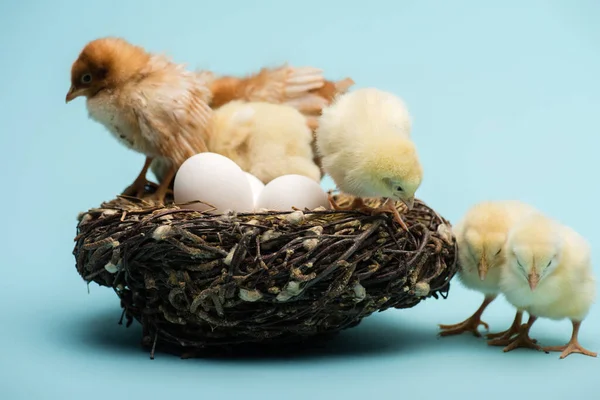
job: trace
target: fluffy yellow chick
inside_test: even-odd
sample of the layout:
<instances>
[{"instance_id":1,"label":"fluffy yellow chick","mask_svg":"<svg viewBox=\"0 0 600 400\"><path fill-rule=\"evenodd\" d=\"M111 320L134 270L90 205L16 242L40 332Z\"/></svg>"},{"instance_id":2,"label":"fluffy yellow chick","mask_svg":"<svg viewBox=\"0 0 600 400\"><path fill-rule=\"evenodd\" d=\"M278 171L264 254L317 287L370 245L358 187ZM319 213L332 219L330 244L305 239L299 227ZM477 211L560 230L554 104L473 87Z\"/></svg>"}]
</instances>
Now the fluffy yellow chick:
<instances>
[{"instance_id":1,"label":"fluffy yellow chick","mask_svg":"<svg viewBox=\"0 0 600 400\"><path fill-rule=\"evenodd\" d=\"M578 334L581 323L587 315L596 297L596 285L591 264L591 249L586 240L571 228L561 224L544 215L536 214L524 220L513 229L509 235L506 247L506 265L501 274L500 287L507 300L519 310L527 311L530 316L529 320L520 330L518 335L509 345L504 348L505 352L521 347L531 348L546 351L561 351L561 359L573 353L581 353L585 355L596 357L597 353L585 349L578 343ZM572 321L573 331L570 341L564 346L543 347L529 337L530 328L538 317L559 320L568 318Z\"/></svg>"},{"instance_id":2,"label":"fluffy yellow chick","mask_svg":"<svg viewBox=\"0 0 600 400\"><path fill-rule=\"evenodd\" d=\"M391 93L374 88L363 88L336 97L332 103L323 109L316 132L316 145L318 153L322 158L322 165L325 173L329 174L340 190L356 197L351 206L344 209L356 209L372 213L391 212L396 220L404 229L408 230L393 202L400 199L408 209L412 209L415 193L421 183L423 173L415 145L411 139L411 119L403 101ZM386 198L385 202L377 209L369 208L363 201L363 197ZM339 210L343 209L330 198L333 207Z\"/></svg>"},{"instance_id":3,"label":"fluffy yellow chick","mask_svg":"<svg viewBox=\"0 0 600 400\"><path fill-rule=\"evenodd\" d=\"M453 228L458 245L459 269L457 275L462 284L469 289L481 292L485 296L483 302L474 314L461 323L450 325L439 325L442 331L439 335L446 336L470 332L477 337L481 336L478 330L479 325L489 328L488 324L481 320L481 316L489 304L495 300L500 292L499 283L505 257L502 250L506 242L509 231L519 220L536 212L535 208L523 202L511 200L483 201L470 208L462 219ZM507 340L517 333L521 324L522 312L518 311L511 327L503 332L488 335L488 338L493 339L498 342Z\"/></svg>"},{"instance_id":4,"label":"fluffy yellow chick","mask_svg":"<svg viewBox=\"0 0 600 400\"><path fill-rule=\"evenodd\" d=\"M211 134L207 145L210 151L227 157L235 162L245 171L255 176L265 184L280 176L288 174L299 174L320 182L321 172L313 160L314 155L311 147L312 133L300 111L291 106L261 102L232 101L215 110L211 125ZM152 170L161 182L167 168L163 162L157 162L152 164Z\"/></svg>"},{"instance_id":5,"label":"fluffy yellow chick","mask_svg":"<svg viewBox=\"0 0 600 400\"><path fill-rule=\"evenodd\" d=\"M207 81L203 80L201 75L185 70L184 66L172 62L164 56L150 53L120 38L107 37L91 41L83 49L71 67L71 86L66 96L66 103L80 96L85 97L89 116L106 127L109 132L125 146L146 156L145 164L133 184L125 190L125 194L142 196L146 182L146 173L153 159L163 159L169 166L166 179L161 184L154 195L159 202L164 199L168 186L179 165L189 157L206 150L206 142L212 110L208 105L211 95Z\"/></svg>"},{"instance_id":6,"label":"fluffy yellow chick","mask_svg":"<svg viewBox=\"0 0 600 400\"><path fill-rule=\"evenodd\" d=\"M313 160L314 155L311 147L312 133L306 122L306 118L296 109L291 106L264 102L254 102L232 101L215 110L213 122L213 134L209 141L208 146L212 151L223 155L233 160L244 170L257 177L265 184L280 176L288 174L297 174L306 176L319 183L322 174Z\"/></svg>"}]
</instances>

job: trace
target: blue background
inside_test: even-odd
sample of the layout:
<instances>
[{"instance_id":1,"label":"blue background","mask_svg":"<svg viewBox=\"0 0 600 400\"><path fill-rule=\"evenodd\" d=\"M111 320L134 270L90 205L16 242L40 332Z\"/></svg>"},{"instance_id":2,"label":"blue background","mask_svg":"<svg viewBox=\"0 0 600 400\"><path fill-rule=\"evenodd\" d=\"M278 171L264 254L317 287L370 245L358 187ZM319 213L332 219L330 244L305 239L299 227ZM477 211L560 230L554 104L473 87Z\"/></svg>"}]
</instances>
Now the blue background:
<instances>
[{"instance_id":1,"label":"blue background","mask_svg":"<svg viewBox=\"0 0 600 400\"><path fill-rule=\"evenodd\" d=\"M295 359L255 360L183 360L161 353L152 363L138 345L141 329L116 325L121 310L113 291L92 285L89 290L75 271L72 251L77 213L113 197L134 179L144 159L118 145L101 126L88 120L82 99L65 106L71 64L87 41L103 35L120 35L153 51L164 51L193 68L208 68L221 73L243 74L284 62L322 67L333 80L351 75L358 87L376 86L404 97L414 118L414 134L427 175L418 196L454 222L474 203L486 199L516 198L528 201L589 237L596 255L600 250L597 224L600 69L599 27L600 3L592 1L323 1L160 1L42 1L2 2L0 6L0 168L2 180L1 212L0 347L0 398L9 400L26 399L217 398L221 399L300 398L458 398L462 395L491 399L526 398L564 399L568 394L592 399L600 371L600 360L576 355L560 361L557 355L522 350L506 353L470 336L437 339L437 323L459 323L479 306L482 296L455 283L447 300L428 300L412 310L386 312L367 318L361 326L347 331L326 349ZM570 338L570 322L538 321L531 334L546 344L562 344ZM581 344L599 352L600 314L596 305L582 327ZM511 323L514 311L501 299L483 316L495 332Z\"/></svg>"}]
</instances>

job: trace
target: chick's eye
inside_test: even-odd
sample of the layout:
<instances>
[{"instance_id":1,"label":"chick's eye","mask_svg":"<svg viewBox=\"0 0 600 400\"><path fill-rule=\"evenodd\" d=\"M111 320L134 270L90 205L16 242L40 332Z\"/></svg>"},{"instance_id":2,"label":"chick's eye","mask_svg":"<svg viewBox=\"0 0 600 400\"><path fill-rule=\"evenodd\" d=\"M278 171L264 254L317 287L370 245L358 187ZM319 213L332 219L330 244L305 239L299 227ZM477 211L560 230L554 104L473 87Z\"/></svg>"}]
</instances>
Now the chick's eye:
<instances>
[{"instance_id":1,"label":"chick's eye","mask_svg":"<svg viewBox=\"0 0 600 400\"><path fill-rule=\"evenodd\" d=\"M501 253L502 249L501 249L497 251L495 255L497 256L498 255Z\"/></svg>"},{"instance_id":2,"label":"chick's eye","mask_svg":"<svg viewBox=\"0 0 600 400\"><path fill-rule=\"evenodd\" d=\"M395 190L399 192L402 192L403 190L404 189L400 186L397 186Z\"/></svg>"},{"instance_id":3,"label":"chick's eye","mask_svg":"<svg viewBox=\"0 0 600 400\"><path fill-rule=\"evenodd\" d=\"M88 74L84 74L81 78L81 82L85 84L87 84L91 82L92 81L92 77L91 74L87 73Z\"/></svg>"}]
</instances>

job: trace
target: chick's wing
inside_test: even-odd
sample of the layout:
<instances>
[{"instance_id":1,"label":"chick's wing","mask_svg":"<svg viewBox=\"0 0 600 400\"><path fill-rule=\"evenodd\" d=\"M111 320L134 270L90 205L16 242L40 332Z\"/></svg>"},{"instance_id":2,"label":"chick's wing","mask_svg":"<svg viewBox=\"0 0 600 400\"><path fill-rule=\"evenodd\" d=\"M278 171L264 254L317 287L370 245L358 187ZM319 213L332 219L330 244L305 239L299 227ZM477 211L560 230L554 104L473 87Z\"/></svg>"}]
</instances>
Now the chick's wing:
<instances>
[{"instance_id":1,"label":"chick's wing","mask_svg":"<svg viewBox=\"0 0 600 400\"><path fill-rule=\"evenodd\" d=\"M141 135L153 148L158 155L171 159L178 165L193 155L207 150L206 143L209 133L212 115L212 111L208 104L210 97L210 91L203 81L196 78L192 75L179 70L180 74L170 74L146 83L135 92L133 99L135 116L139 125Z\"/></svg>"}]
</instances>

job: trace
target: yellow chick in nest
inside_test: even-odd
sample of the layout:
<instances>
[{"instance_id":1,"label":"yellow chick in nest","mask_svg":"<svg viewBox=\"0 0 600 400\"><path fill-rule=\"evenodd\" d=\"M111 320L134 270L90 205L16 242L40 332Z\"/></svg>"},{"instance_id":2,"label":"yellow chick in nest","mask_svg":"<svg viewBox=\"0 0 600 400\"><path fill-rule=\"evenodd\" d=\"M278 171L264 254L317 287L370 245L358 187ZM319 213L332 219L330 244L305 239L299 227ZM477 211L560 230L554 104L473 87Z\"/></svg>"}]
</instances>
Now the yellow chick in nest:
<instances>
[{"instance_id":1,"label":"yellow chick in nest","mask_svg":"<svg viewBox=\"0 0 600 400\"><path fill-rule=\"evenodd\" d=\"M504 348L505 352L521 347L530 348L543 351L561 351L561 359L573 353L579 353L590 356L596 357L597 353L588 350L579 345L578 334L581 323L587 315L596 297L596 284L591 265L591 250L587 240L571 228L563 225L545 215L537 214L524 220L510 232L506 247L506 265L501 274L500 287L507 300L519 310L527 311L530 316L528 322L522 326L517 336ZM556 320L570 319L572 323L572 335L570 341L564 346L543 347L529 337L530 327L540 317Z\"/></svg>"},{"instance_id":2,"label":"yellow chick in nest","mask_svg":"<svg viewBox=\"0 0 600 400\"><path fill-rule=\"evenodd\" d=\"M495 300L500 292L500 278L505 259L503 251L510 229L520 220L538 211L534 207L519 201L505 200L503 201L484 201L476 204L467 211L465 215L453 228L457 243L459 269L457 276L463 285L469 289L483 293L485 297L481 305L474 314L462 322L452 325L438 325L441 329L440 336L446 336L469 332L477 337L481 336L478 330L479 325L489 328L488 324L480 319L487 306ZM518 333L522 318L522 312L518 311L511 327L503 332L488 335L488 338L493 339L498 342L507 340Z\"/></svg>"},{"instance_id":3,"label":"yellow chick in nest","mask_svg":"<svg viewBox=\"0 0 600 400\"><path fill-rule=\"evenodd\" d=\"M154 196L158 201L163 201L176 170L186 159L198 153L206 151L207 127L213 113L208 104L211 96L207 81L203 80L201 75L185 70L183 66L172 62L164 56L152 54L119 38L107 37L88 42L71 67L71 86L66 96L67 103L80 96L85 97L89 116L106 127L113 136L127 147L147 156L144 166L132 185L125 190L124 194L142 196L146 183L146 173L154 159L163 159L169 166L166 178L159 186Z\"/></svg>"},{"instance_id":4,"label":"yellow chick in nest","mask_svg":"<svg viewBox=\"0 0 600 400\"><path fill-rule=\"evenodd\" d=\"M231 101L215 111L210 126L211 133L207 145L210 151L230 158L244 170L255 176L265 184L282 175L291 174L303 175L320 183L321 171L313 160L314 154L311 147L312 135L305 118L298 110L290 106L260 102ZM165 162L158 160L152 164L152 170L159 180L163 180L168 167Z\"/></svg>"},{"instance_id":5,"label":"yellow chick in nest","mask_svg":"<svg viewBox=\"0 0 600 400\"><path fill-rule=\"evenodd\" d=\"M299 174L320 182L321 174L320 170L313 161L313 152L311 147L312 133L306 123L306 118L297 110L289 106L262 102L252 102L234 101L226 104L215 111L213 122L213 133L207 145L210 149L233 160L244 170L255 176L266 184L277 177L288 174Z\"/></svg>"},{"instance_id":6,"label":"yellow chick in nest","mask_svg":"<svg viewBox=\"0 0 600 400\"><path fill-rule=\"evenodd\" d=\"M363 88L336 97L330 106L324 108L316 130L316 145L318 153L321 157L324 171L331 176L336 185L341 191L357 197L349 207L343 208L338 205L329 197L333 207L338 210L353 209L375 214L386 212L391 212L396 220L405 230L409 230L398 213L394 201L402 201L408 209L412 209L415 193L421 184L423 172L418 157L416 147L411 138L411 119L403 101L393 94L374 88ZM387 198L379 208L371 208L364 203L363 198Z\"/></svg>"},{"instance_id":7,"label":"yellow chick in nest","mask_svg":"<svg viewBox=\"0 0 600 400\"><path fill-rule=\"evenodd\" d=\"M313 137L312 147L315 154L314 162L321 168L321 160L316 154L315 135L314 131L318 125L318 118L321 114L322 109L329 104L338 95L346 92L355 82L349 77L336 81L326 80L321 69L308 66L300 67L285 64L274 68L263 68L259 71L242 77L228 76L222 76L218 77L208 71L211 77L209 85L212 95L210 105L214 110L234 100L241 100L251 102L265 102L290 106L301 112L306 118L306 122L312 131Z\"/></svg>"}]
</instances>

